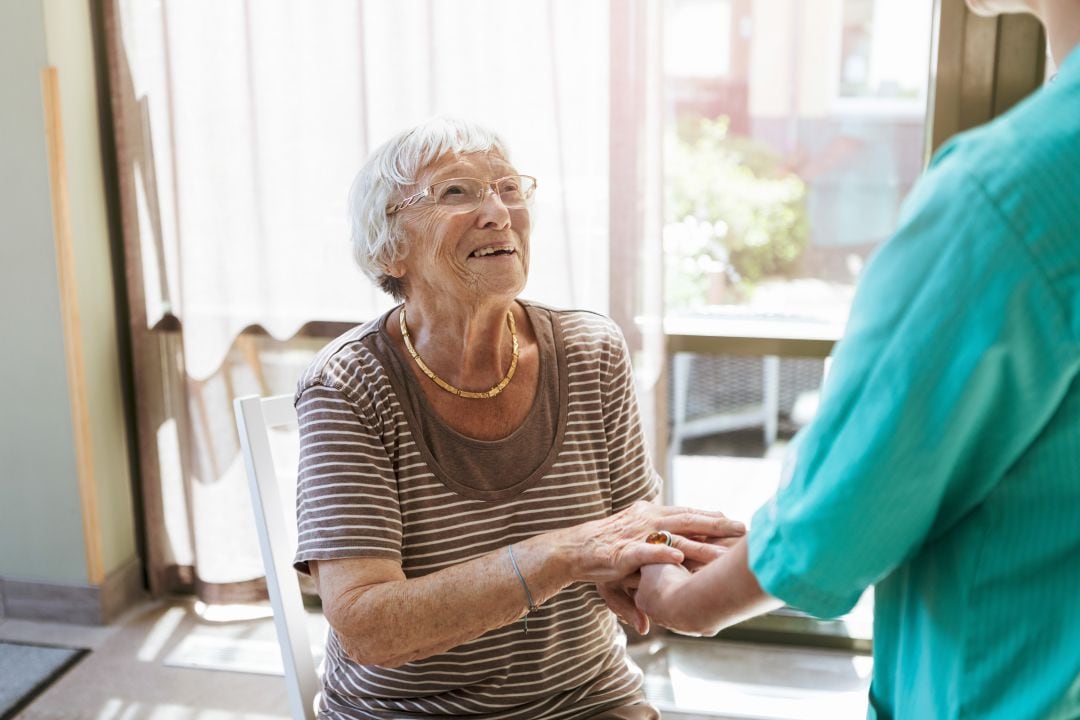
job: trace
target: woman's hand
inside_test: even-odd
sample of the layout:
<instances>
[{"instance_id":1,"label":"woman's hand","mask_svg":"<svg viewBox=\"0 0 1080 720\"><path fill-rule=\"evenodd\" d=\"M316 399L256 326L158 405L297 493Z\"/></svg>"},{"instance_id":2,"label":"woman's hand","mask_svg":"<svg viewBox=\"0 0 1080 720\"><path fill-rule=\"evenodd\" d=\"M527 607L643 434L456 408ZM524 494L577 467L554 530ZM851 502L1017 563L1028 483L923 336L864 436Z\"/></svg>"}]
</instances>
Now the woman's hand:
<instances>
[{"instance_id":1,"label":"woman's hand","mask_svg":"<svg viewBox=\"0 0 1080 720\"><path fill-rule=\"evenodd\" d=\"M682 565L693 574L727 552L731 548L741 540L742 536L720 537L699 537L689 538L698 542L703 548L694 553L686 552L686 557ZM674 546L679 547L679 540L676 536Z\"/></svg>"},{"instance_id":2,"label":"woman's hand","mask_svg":"<svg viewBox=\"0 0 1080 720\"><path fill-rule=\"evenodd\" d=\"M622 623L634 627L639 635L647 634L650 627L650 618L635 605L635 595L641 581L641 572L634 572L618 581L597 584L597 589L608 606L619 618ZM712 538L701 536L687 538L677 535L672 535L672 546L684 554L682 565L693 573L727 552L728 548L739 540L739 536Z\"/></svg>"},{"instance_id":3,"label":"woman's hand","mask_svg":"<svg viewBox=\"0 0 1080 720\"><path fill-rule=\"evenodd\" d=\"M643 565L659 563L681 563L686 559L705 564L724 552L721 546L690 539L694 537L715 538L738 538L745 534L744 524L726 518L722 513L679 507L666 507L639 500L625 510L611 516L567 529L565 539L572 554L572 573L575 580L606 584L618 581L634 573ZM645 543L648 534L664 529L673 535L673 546Z\"/></svg>"},{"instance_id":4,"label":"woman's hand","mask_svg":"<svg viewBox=\"0 0 1080 720\"><path fill-rule=\"evenodd\" d=\"M640 577L639 573L634 573L619 581L597 584L597 590L609 608L619 619L624 624L634 627L639 636L649 633L650 621L647 615L635 606L634 596Z\"/></svg>"}]
</instances>

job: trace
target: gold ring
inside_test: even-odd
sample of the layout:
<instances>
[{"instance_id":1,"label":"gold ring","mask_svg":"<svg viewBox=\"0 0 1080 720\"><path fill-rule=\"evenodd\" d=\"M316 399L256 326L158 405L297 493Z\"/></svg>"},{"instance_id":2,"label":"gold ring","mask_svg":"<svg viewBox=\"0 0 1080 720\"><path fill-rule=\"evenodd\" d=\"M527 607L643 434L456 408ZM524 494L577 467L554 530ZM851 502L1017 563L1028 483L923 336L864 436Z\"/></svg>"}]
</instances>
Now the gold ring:
<instances>
[{"instance_id":1,"label":"gold ring","mask_svg":"<svg viewBox=\"0 0 1080 720\"><path fill-rule=\"evenodd\" d=\"M673 543L673 537L668 531L662 530L651 533L646 537L645 542L651 544L663 544L671 547Z\"/></svg>"}]
</instances>

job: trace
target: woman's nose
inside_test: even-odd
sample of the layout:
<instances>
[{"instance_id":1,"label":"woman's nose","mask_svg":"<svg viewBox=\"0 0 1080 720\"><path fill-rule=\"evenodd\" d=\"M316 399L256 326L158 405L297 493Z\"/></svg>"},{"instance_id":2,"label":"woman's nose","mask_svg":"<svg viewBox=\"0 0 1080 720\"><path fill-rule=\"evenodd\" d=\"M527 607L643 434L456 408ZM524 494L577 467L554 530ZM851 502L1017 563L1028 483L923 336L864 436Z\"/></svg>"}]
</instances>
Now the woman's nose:
<instances>
[{"instance_id":1,"label":"woman's nose","mask_svg":"<svg viewBox=\"0 0 1080 720\"><path fill-rule=\"evenodd\" d=\"M509 227L510 223L510 213L500 195L489 185L485 190L478 213L478 223L483 227L492 227L498 229Z\"/></svg>"}]
</instances>

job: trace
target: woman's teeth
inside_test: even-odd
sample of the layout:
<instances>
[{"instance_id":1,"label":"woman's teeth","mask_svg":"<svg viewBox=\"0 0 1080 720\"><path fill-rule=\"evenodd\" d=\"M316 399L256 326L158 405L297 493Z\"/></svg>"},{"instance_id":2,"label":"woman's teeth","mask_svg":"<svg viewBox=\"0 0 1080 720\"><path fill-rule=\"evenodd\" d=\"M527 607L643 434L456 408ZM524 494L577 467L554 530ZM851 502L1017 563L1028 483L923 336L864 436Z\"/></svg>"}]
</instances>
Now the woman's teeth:
<instances>
[{"instance_id":1,"label":"woman's teeth","mask_svg":"<svg viewBox=\"0 0 1080 720\"><path fill-rule=\"evenodd\" d=\"M474 257L482 257L497 254L512 254L514 251L510 248L501 248L489 247L487 248L482 248L475 251L471 254Z\"/></svg>"}]
</instances>

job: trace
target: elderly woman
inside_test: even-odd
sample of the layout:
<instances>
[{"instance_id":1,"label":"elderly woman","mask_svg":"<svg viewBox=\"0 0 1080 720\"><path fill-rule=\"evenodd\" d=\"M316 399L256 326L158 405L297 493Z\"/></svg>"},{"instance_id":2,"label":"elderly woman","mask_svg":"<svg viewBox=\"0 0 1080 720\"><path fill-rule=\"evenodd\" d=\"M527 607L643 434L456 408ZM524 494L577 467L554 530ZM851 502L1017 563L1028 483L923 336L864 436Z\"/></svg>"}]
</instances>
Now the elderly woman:
<instances>
[{"instance_id":1,"label":"elderly woman","mask_svg":"<svg viewBox=\"0 0 1080 720\"><path fill-rule=\"evenodd\" d=\"M351 194L354 251L361 268L402 304L328 344L304 374L296 398L301 434L297 568L314 576L330 626L320 715L353 718L481 717L486 718L658 718L643 698L641 674L627 661L621 632L605 601L624 618L644 630L648 620L632 606L633 578L641 564L710 560L718 548L689 538L738 536L744 528L718 514L653 505L659 483L643 444L625 343L613 322L592 312L555 310L519 299L529 270L530 204L537 182L512 166L504 143L490 131L465 123L437 118L400 134L378 149L359 172ZM664 531L669 544L645 542L654 531Z\"/></svg>"}]
</instances>

